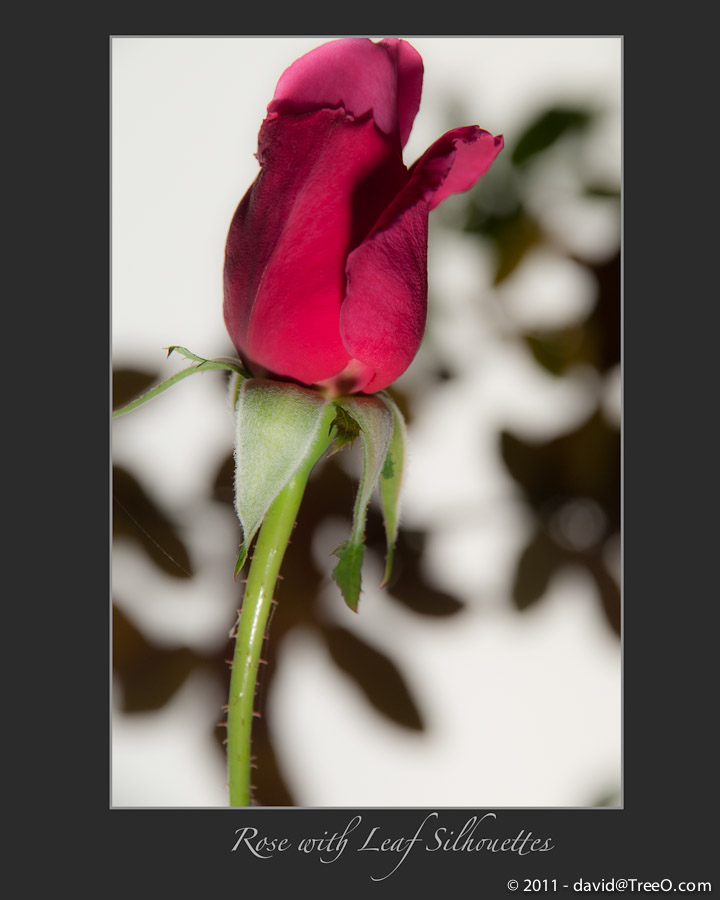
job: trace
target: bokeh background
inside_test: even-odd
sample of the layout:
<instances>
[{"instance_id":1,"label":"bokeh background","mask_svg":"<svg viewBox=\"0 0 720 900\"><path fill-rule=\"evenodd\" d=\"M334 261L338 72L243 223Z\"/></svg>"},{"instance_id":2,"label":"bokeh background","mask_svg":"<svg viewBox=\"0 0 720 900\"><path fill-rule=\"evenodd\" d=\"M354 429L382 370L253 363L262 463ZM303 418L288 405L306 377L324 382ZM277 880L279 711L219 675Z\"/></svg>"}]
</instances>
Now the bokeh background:
<instances>
[{"instance_id":1,"label":"bokeh background","mask_svg":"<svg viewBox=\"0 0 720 900\"><path fill-rule=\"evenodd\" d=\"M315 470L283 568L258 697L256 802L270 806L473 806L516 807L618 806L622 795L622 677L620 576L621 110L622 42L620 37L410 38L426 64L423 102L404 156L408 166L446 129L472 123L505 136L505 150L474 190L448 200L431 215L428 330L420 353L391 391L407 416L410 449L395 575L381 591L384 541L378 509L371 510L360 614L350 613L331 579L332 550L347 536L360 459L353 448ZM226 806L223 718L234 624L243 586L232 578L241 533L232 506L232 417L224 372L194 376L113 425L112 806ZM162 349L177 343L204 357L234 354L221 319L224 240L234 209L257 172L256 135L280 72L327 37L121 37L112 40L112 324L113 402L116 407L184 366Z\"/></svg>"}]
</instances>

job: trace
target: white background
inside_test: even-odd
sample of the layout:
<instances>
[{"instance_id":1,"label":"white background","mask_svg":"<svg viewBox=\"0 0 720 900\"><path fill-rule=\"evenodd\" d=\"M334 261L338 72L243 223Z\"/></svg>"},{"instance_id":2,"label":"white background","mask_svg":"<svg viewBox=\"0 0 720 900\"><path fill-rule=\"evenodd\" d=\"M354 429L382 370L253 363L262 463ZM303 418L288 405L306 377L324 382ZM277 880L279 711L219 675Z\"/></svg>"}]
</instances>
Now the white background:
<instances>
[{"instance_id":1,"label":"white background","mask_svg":"<svg viewBox=\"0 0 720 900\"><path fill-rule=\"evenodd\" d=\"M459 208L454 197L432 216L429 265L432 342L453 356L461 376L433 393L410 429L410 465L403 498L404 524L434 530L425 561L429 577L466 600L464 614L428 623L386 599L376 587L381 574L367 566L360 615L349 613L329 579L322 606L328 618L358 632L398 661L420 701L429 731L413 735L379 718L311 634L293 634L267 703L277 754L299 806L586 806L609 794L619 804L621 769L621 651L600 610L592 583L579 571L567 570L551 583L547 597L520 615L507 596L515 560L531 525L498 455L497 431L504 426L525 437L548 437L579 424L600 394L610 415L619 415L619 377L604 385L588 371L559 379L546 377L515 342L502 339L507 324L563 323L586 313L594 298L583 271L551 247L536 251L500 289L492 288L492 259L478 250L478 242L442 226ZM257 132L279 75L298 56L323 42L324 38L126 38L113 39L112 92L112 311L114 364L174 372L182 363L164 359L163 347L180 343L206 358L231 352L222 317L222 265L225 237L234 209L257 172ZM239 540L239 526L207 502L207 475L232 446L232 415L210 375L192 377L113 426L113 458L138 472L165 506L185 522L185 536L197 554L197 576L184 582L168 579L119 541L114 550L113 587L127 615L158 643L212 652L225 642L239 601L230 568ZM423 101L404 157L408 165L449 127L476 123L511 143L535 112L555 102L576 102L604 109L585 161L598 178L620 179L621 38L421 38L409 38L425 60ZM159 714L113 716L113 806L226 806L226 774L209 734L226 700L200 678L192 678ZM602 257L618 238L619 221L577 198L560 171L553 194L534 197L535 210L563 247ZM398 386L423 377L422 350ZM317 546L329 576L328 548Z\"/></svg>"}]
</instances>

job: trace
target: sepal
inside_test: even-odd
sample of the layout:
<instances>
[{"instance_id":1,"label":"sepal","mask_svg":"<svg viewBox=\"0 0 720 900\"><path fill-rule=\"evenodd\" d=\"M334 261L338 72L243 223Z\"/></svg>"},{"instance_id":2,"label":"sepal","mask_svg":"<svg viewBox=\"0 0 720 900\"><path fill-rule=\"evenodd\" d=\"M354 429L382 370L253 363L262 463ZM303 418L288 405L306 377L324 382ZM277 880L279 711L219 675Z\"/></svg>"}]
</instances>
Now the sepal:
<instances>
[{"instance_id":1,"label":"sepal","mask_svg":"<svg viewBox=\"0 0 720 900\"><path fill-rule=\"evenodd\" d=\"M227 370L233 372L237 379L247 379L249 375L239 360L227 357L220 357L208 360L194 354L185 348L177 346L168 347L168 358L173 352L177 352L186 358L193 360L197 364L175 374L147 392L129 403L113 412L111 417L116 418L142 405L160 394L176 383L193 374L200 372L218 370Z\"/></svg>"},{"instance_id":2,"label":"sepal","mask_svg":"<svg viewBox=\"0 0 720 900\"><path fill-rule=\"evenodd\" d=\"M319 393L293 384L260 379L248 379L240 384L237 396L235 442L235 508L243 530L243 539L235 570L235 578L244 564L250 544L272 503L297 472L311 468L329 446L332 422L336 411L332 403Z\"/></svg>"},{"instance_id":3,"label":"sepal","mask_svg":"<svg viewBox=\"0 0 720 900\"><path fill-rule=\"evenodd\" d=\"M340 545L334 552L340 560L332 574L343 594L345 601L351 610L357 611L361 585L361 571L364 552L364 536L368 505L386 462L394 431L394 415L384 400L376 396L342 398L334 402L336 406L342 408L359 427L363 450L363 471L354 506L352 532L349 540Z\"/></svg>"},{"instance_id":4,"label":"sepal","mask_svg":"<svg viewBox=\"0 0 720 900\"><path fill-rule=\"evenodd\" d=\"M393 432L379 481L379 489L387 542L386 565L384 577L381 587L386 586L390 579L399 523L400 496L406 457L406 428L404 419L398 406L386 392L379 393L393 415Z\"/></svg>"}]
</instances>

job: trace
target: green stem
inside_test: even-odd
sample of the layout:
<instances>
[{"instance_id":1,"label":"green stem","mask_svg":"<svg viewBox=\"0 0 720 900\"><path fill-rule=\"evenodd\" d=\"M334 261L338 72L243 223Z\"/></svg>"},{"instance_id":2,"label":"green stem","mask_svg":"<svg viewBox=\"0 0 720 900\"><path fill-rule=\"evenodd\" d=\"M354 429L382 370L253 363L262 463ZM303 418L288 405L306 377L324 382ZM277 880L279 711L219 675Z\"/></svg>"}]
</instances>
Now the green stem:
<instances>
[{"instance_id":1,"label":"green stem","mask_svg":"<svg viewBox=\"0 0 720 900\"><path fill-rule=\"evenodd\" d=\"M305 461L271 505L265 517L256 542L237 628L236 642L232 666L227 727L227 748L230 807L249 806L251 789L251 732L258 667L277 578L311 470L331 443L330 424L335 414L331 403L323 419L315 442Z\"/></svg>"}]
</instances>

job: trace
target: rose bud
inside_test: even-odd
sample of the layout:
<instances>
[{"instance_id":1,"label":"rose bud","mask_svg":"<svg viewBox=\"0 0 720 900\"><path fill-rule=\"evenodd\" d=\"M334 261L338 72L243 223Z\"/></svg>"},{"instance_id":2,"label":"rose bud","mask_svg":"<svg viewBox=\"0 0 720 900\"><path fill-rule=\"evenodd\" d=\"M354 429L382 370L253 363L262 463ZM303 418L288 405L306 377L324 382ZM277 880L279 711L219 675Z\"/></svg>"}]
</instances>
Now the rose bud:
<instances>
[{"instance_id":1,"label":"rose bud","mask_svg":"<svg viewBox=\"0 0 720 900\"><path fill-rule=\"evenodd\" d=\"M428 213L449 195L468 190L486 172L503 146L503 139L473 125L454 129L441 137L407 170L401 157L420 103L424 65L417 51L402 39L334 39L301 57L282 74L258 137L260 172L236 210L227 239L224 275L224 318L237 351L254 374L319 386L332 394L373 393L387 387L405 371L419 349L426 321Z\"/></svg>"}]
</instances>

